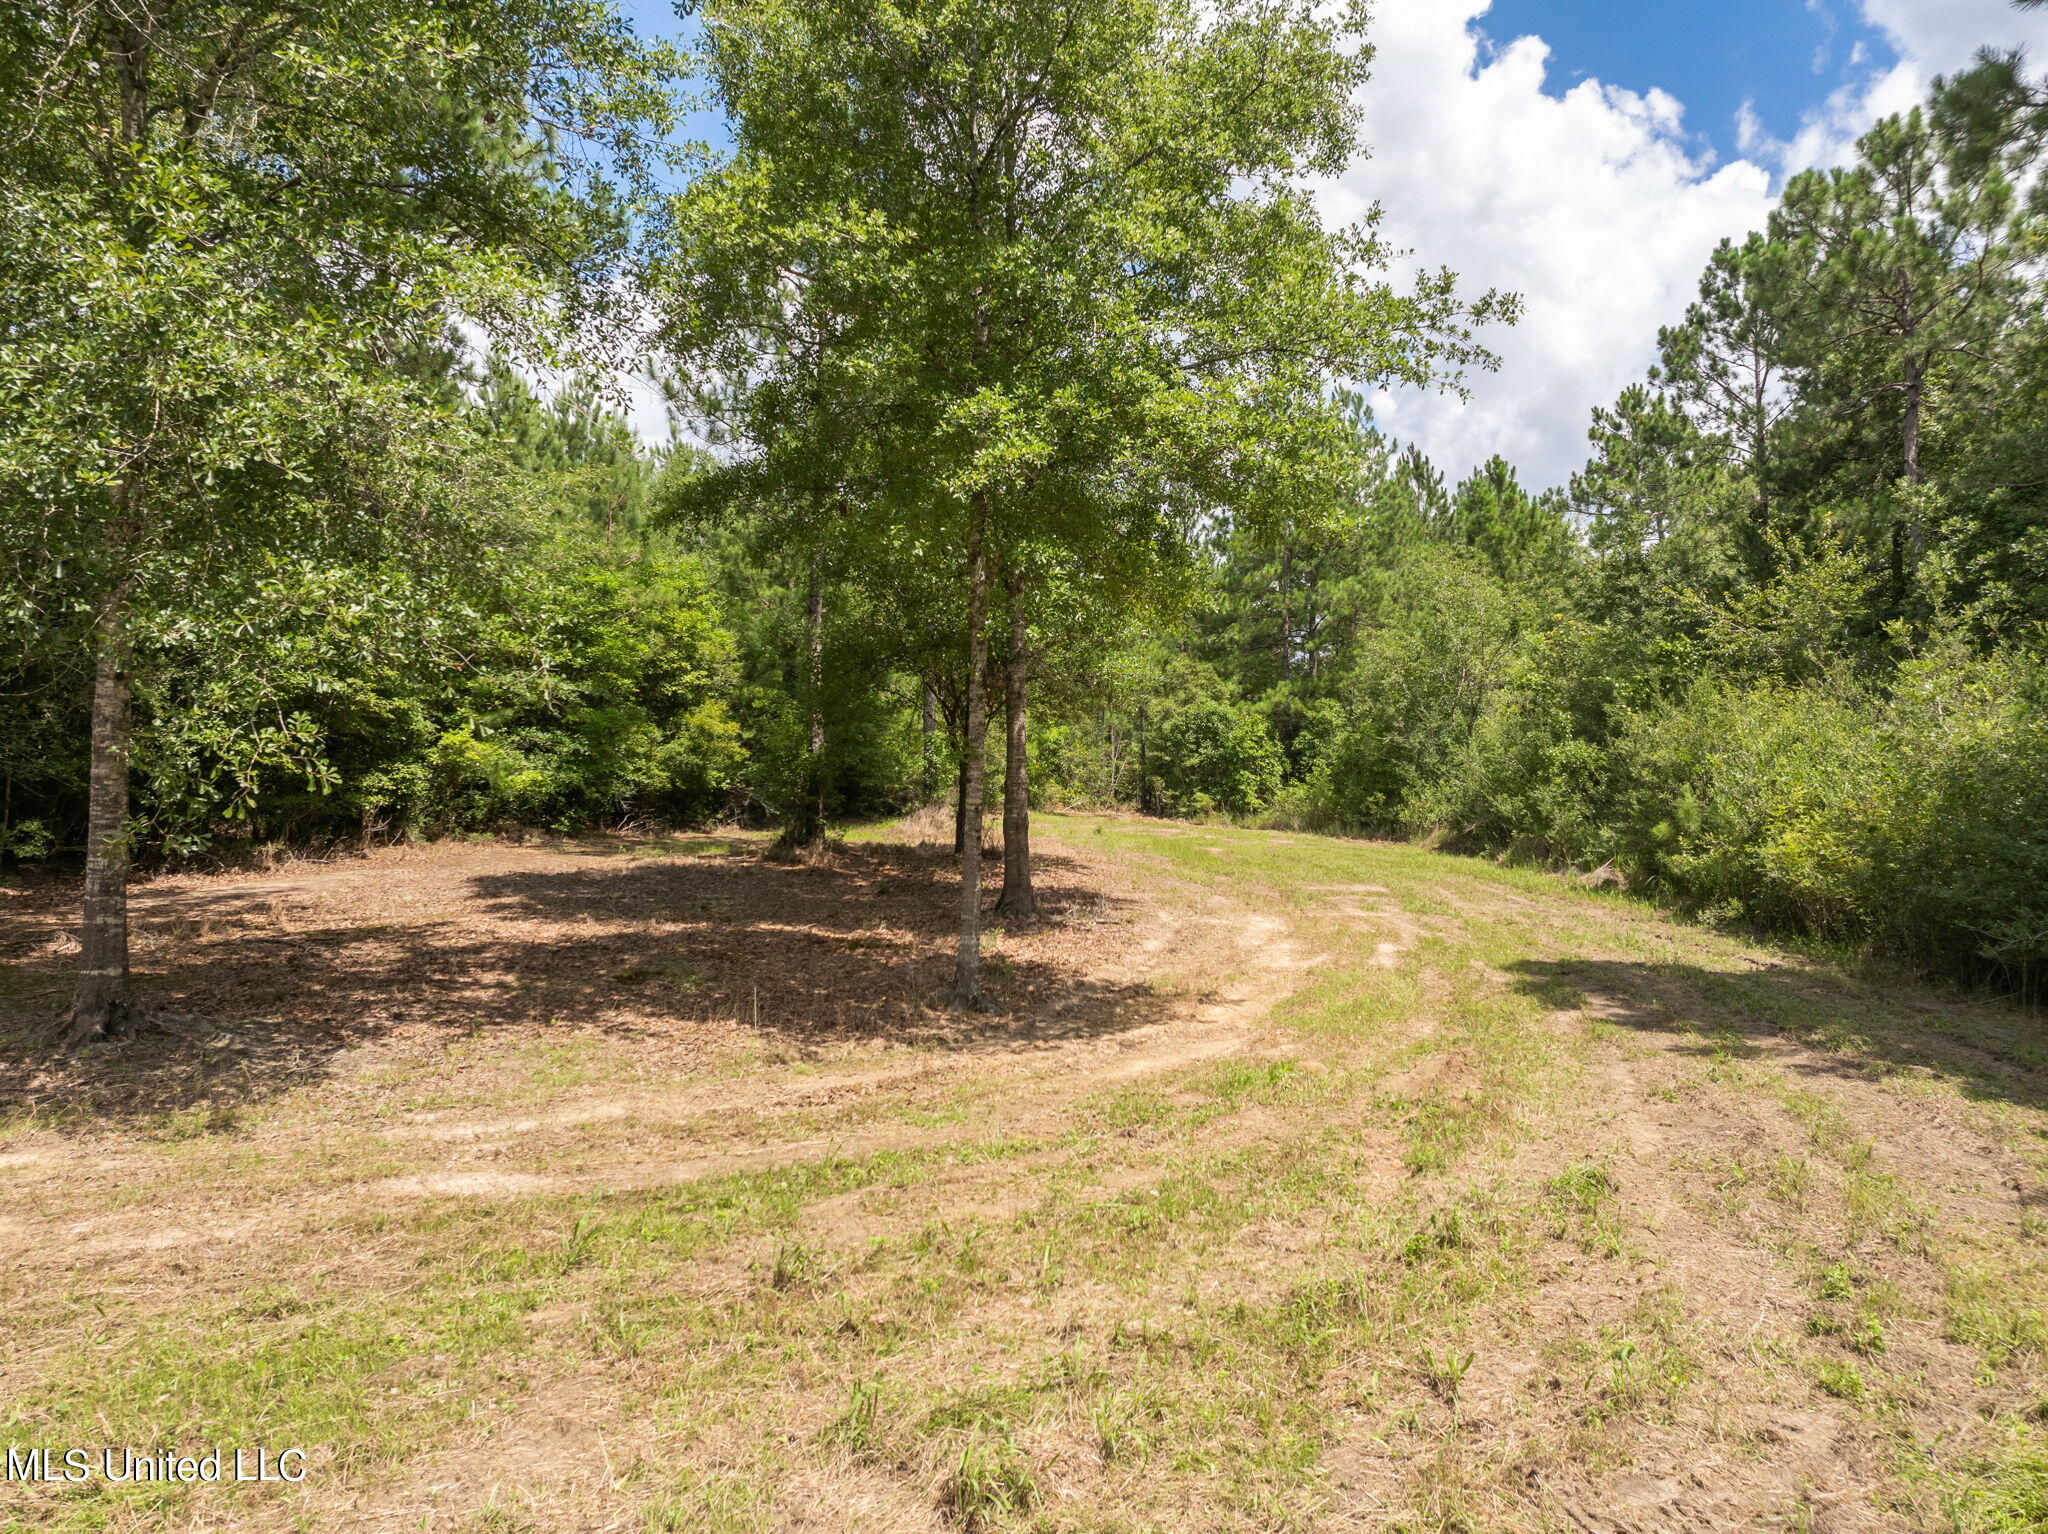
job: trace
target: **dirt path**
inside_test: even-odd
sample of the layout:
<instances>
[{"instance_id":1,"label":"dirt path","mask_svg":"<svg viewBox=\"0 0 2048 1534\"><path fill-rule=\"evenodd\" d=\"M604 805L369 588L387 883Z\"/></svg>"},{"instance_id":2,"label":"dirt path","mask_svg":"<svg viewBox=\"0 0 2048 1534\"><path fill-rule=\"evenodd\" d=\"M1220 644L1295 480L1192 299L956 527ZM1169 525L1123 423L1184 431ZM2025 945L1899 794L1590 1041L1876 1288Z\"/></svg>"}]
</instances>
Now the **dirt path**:
<instances>
[{"instance_id":1,"label":"dirt path","mask_svg":"<svg viewBox=\"0 0 2048 1534\"><path fill-rule=\"evenodd\" d=\"M28 1527L410 1529L1086 1529L1861 1530L2048 1528L2048 1066L2038 1017L1841 975L1567 885L1402 847L1083 819L1046 828L1046 922L991 941L992 1016L939 1011L948 897L936 849L856 844L828 869L789 869L729 841L444 846L264 880L186 880L145 893L151 984L218 1026L67 1067L6 1065L24 1107L0 1134L0 1246L11 1278L0 1386L16 1439L150 1441L170 1412L220 1441L303 1441L316 1477L306 1488L0 1490ZM0 931L28 997L64 960L54 894Z\"/></svg>"}]
</instances>

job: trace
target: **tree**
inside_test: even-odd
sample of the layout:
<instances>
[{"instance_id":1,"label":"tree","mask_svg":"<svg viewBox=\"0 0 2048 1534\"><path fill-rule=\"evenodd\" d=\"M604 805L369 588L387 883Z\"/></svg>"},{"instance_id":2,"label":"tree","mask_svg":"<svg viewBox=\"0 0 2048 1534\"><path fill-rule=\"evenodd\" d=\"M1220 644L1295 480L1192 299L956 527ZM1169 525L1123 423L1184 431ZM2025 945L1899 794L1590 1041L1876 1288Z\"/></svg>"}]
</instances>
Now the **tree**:
<instances>
[{"instance_id":1,"label":"tree","mask_svg":"<svg viewBox=\"0 0 2048 1534\"><path fill-rule=\"evenodd\" d=\"M1785 329L1787 357L1799 371L1800 399L1843 428L1889 442L1889 454L1854 454L1857 462L1882 466L1871 488L1892 485L1888 532L1894 582L1902 591L1928 548L1932 525L1921 490L1929 474L1929 446L1947 426L1946 412L1970 397L1969 376L1988 371L2002 328L2018 312L2024 269L2041 228L2042 200L2024 189L2044 125L2011 59L1988 58L1962 77L1938 83L1932 106L1882 120L1859 141L1856 165L1795 176L1770 221L1770 241L1782 251L1791 312Z\"/></svg>"},{"instance_id":2,"label":"tree","mask_svg":"<svg viewBox=\"0 0 2048 1534\"><path fill-rule=\"evenodd\" d=\"M735 127L733 160L682 199L676 222L694 240L715 214L746 232L726 242L750 251L747 284L796 296L821 293L849 323L842 355L876 468L876 508L899 533L882 544L951 565L964 595L965 827L955 1005L980 1007L980 813L995 589L1016 581L1013 603L1029 598L1035 563L1012 550L1050 546L1070 565L1121 567L1145 585L1143 551L1183 547L1209 508L1313 499L1342 478L1342 432L1322 392L1332 375L1424 381L1477 356L1468 327L1503 306L1462 306L1444 273L1403 297L1367 275L1387 258L1370 227L1331 231L1321 223L1304 182L1349 162L1366 59L1357 12L1332 15L1302 0L1198 6L1179 0L928 0L809 6L790 0L717 0L703 7L709 70Z\"/></svg>"},{"instance_id":3,"label":"tree","mask_svg":"<svg viewBox=\"0 0 2048 1534\"><path fill-rule=\"evenodd\" d=\"M568 378L545 399L500 355L487 357L475 390L485 418L517 467L550 482L603 537L606 544L644 542L653 526L653 496L670 450L651 454L642 450L629 422L612 405L599 381L581 373Z\"/></svg>"},{"instance_id":4,"label":"tree","mask_svg":"<svg viewBox=\"0 0 2048 1534\"><path fill-rule=\"evenodd\" d=\"M1512 466L1497 453L1456 488L1442 526L1450 541L1475 549L1498 575L1527 579L1539 573L1558 574L1569 564L1571 540L1561 508L1555 497L1532 496L1522 487Z\"/></svg>"},{"instance_id":5,"label":"tree","mask_svg":"<svg viewBox=\"0 0 2048 1534\"><path fill-rule=\"evenodd\" d=\"M1625 389L1612 407L1596 407L1588 434L1595 453L1572 483L1572 499L1585 524L1587 541L1597 555L1635 565L1652 555L1709 536L1720 475L1716 457L1699 430L1669 394L1638 383Z\"/></svg>"},{"instance_id":6,"label":"tree","mask_svg":"<svg viewBox=\"0 0 2048 1534\"><path fill-rule=\"evenodd\" d=\"M567 330L594 340L608 289L594 282L623 237L623 211L591 166L572 174L545 141L573 136L631 172L647 164L635 123L668 119L662 56L638 49L610 10L573 0L450 0L429 10L386 1L294 7L261 0L60 0L0 18L0 125L10 145L0 175L11 231L0 259L0 418L9 422L0 457L12 558L92 656L91 783L84 920L77 992L57 1031L72 1043L131 1030L145 1018L129 981L126 926L133 646L138 622L280 550L411 535L382 523L388 504L356 501L328 470L385 434L435 430L434 394L407 365L464 319L517 348Z\"/></svg>"},{"instance_id":7,"label":"tree","mask_svg":"<svg viewBox=\"0 0 2048 1534\"><path fill-rule=\"evenodd\" d=\"M1659 332L1660 367L1652 372L1652 384L1664 384L1703 432L1725 444L1727 462L1746 478L1752 503L1744 542L1754 568L1767 573L1773 528L1773 487L1779 431L1792 402L1787 374L1782 248L1753 233L1741 244L1722 240L1701 279L1698 299L1689 307L1682 323Z\"/></svg>"}]
</instances>

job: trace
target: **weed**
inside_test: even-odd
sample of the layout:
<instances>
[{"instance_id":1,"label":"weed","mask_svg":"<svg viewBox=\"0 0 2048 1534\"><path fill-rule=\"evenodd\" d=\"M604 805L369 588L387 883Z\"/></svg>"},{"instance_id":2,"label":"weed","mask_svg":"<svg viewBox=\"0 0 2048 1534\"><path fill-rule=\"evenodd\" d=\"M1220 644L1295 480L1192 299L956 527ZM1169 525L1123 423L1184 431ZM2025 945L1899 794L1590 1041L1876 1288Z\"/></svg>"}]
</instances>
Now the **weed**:
<instances>
[{"instance_id":1,"label":"weed","mask_svg":"<svg viewBox=\"0 0 2048 1534\"><path fill-rule=\"evenodd\" d=\"M240 1111L231 1105L201 1104L190 1108L161 1116L148 1133L150 1138L172 1143L230 1133L240 1126L241 1118Z\"/></svg>"},{"instance_id":2,"label":"weed","mask_svg":"<svg viewBox=\"0 0 2048 1534\"><path fill-rule=\"evenodd\" d=\"M1826 1394L1846 1401L1859 1402L1866 1398L1867 1387L1863 1377L1854 1365L1838 1360L1825 1360L1815 1368L1815 1382Z\"/></svg>"},{"instance_id":3,"label":"weed","mask_svg":"<svg viewBox=\"0 0 2048 1534\"><path fill-rule=\"evenodd\" d=\"M1051 1392L1077 1392L1094 1388L1107 1379L1105 1370L1069 1348L1055 1354L1045 1362L1040 1378L1033 1384L1036 1390Z\"/></svg>"},{"instance_id":4,"label":"weed","mask_svg":"<svg viewBox=\"0 0 2048 1534\"><path fill-rule=\"evenodd\" d=\"M1454 1205L1431 1213L1422 1227L1406 1238L1399 1247L1399 1255L1404 1262L1414 1264L1445 1253L1462 1250L1473 1244L1461 1209Z\"/></svg>"},{"instance_id":5,"label":"weed","mask_svg":"<svg viewBox=\"0 0 2048 1534\"><path fill-rule=\"evenodd\" d=\"M1227 1061L1215 1068L1209 1088L1217 1096L1233 1104L1246 1097L1262 1102L1272 1102L1283 1096L1288 1085L1297 1075L1300 1066L1295 1060L1282 1059L1259 1062L1236 1060Z\"/></svg>"},{"instance_id":6,"label":"weed","mask_svg":"<svg viewBox=\"0 0 2048 1534\"><path fill-rule=\"evenodd\" d=\"M1605 1169L1592 1163L1578 1163L1548 1181L1546 1188L1554 1205L1564 1213L1589 1214L1599 1208L1615 1191L1615 1182Z\"/></svg>"},{"instance_id":7,"label":"weed","mask_svg":"<svg viewBox=\"0 0 2048 1534\"><path fill-rule=\"evenodd\" d=\"M539 1526L533 1519L506 1507L498 1506L487 1506L478 1512L471 1526L479 1534L538 1534Z\"/></svg>"},{"instance_id":8,"label":"weed","mask_svg":"<svg viewBox=\"0 0 2048 1534\"><path fill-rule=\"evenodd\" d=\"M1946 1316L1944 1334L1949 1340L1978 1348L1991 1368L2004 1367L2022 1355L2048 1356L2048 1315L2040 1304L2043 1276L2038 1268L2015 1272L1959 1265L1948 1270L1945 1285Z\"/></svg>"},{"instance_id":9,"label":"weed","mask_svg":"<svg viewBox=\"0 0 2048 1534\"><path fill-rule=\"evenodd\" d=\"M1151 1453L1152 1439L1145 1429L1146 1415L1137 1401L1124 1393L1112 1393L1096 1403L1090 1413L1099 1453L1104 1463L1127 1464L1141 1462Z\"/></svg>"},{"instance_id":10,"label":"weed","mask_svg":"<svg viewBox=\"0 0 2048 1534\"><path fill-rule=\"evenodd\" d=\"M1010 1384L989 1386L961 1393L929 1412L920 1427L926 1435L956 1431L994 1434L1001 1438L1028 1413L1039 1392L1028 1384Z\"/></svg>"},{"instance_id":11,"label":"weed","mask_svg":"<svg viewBox=\"0 0 2048 1534\"><path fill-rule=\"evenodd\" d=\"M771 1527L772 1507L764 1490L733 1475L703 1474L686 1470L669 1493L647 1507L642 1515L645 1534L757 1534Z\"/></svg>"},{"instance_id":12,"label":"weed","mask_svg":"<svg viewBox=\"0 0 2048 1534\"><path fill-rule=\"evenodd\" d=\"M565 1275L584 1265L589 1259L599 1225L593 1217L579 1215L563 1238L557 1256L557 1271Z\"/></svg>"},{"instance_id":13,"label":"weed","mask_svg":"<svg viewBox=\"0 0 2048 1534\"><path fill-rule=\"evenodd\" d=\"M1834 1337L1853 1350L1866 1356L1876 1356L1887 1351L1887 1337L1878 1318L1864 1310L1857 1310L1845 1315L1831 1308L1826 1308L1809 1315L1807 1326L1808 1335Z\"/></svg>"},{"instance_id":14,"label":"weed","mask_svg":"<svg viewBox=\"0 0 2048 1534\"><path fill-rule=\"evenodd\" d=\"M855 1383L850 1389L847 1409L821 1435L825 1441L856 1455L866 1455L875 1451L879 1443L878 1429L882 1388L878 1382L864 1381Z\"/></svg>"},{"instance_id":15,"label":"weed","mask_svg":"<svg viewBox=\"0 0 2048 1534\"><path fill-rule=\"evenodd\" d=\"M1102 1102L1099 1111L1106 1125L1118 1130L1143 1128L1174 1118L1179 1112L1172 1099L1158 1089L1146 1087L1121 1090Z\"/></svg>"},{"instance_id":16,"label":"weed","mask_svg":"<svg viewBox=\"0 0 2048 1534\"><path fill-rule=\"evenodd\" d=\"M1007 1440L986 1441L977 1440L966 1445L942 1492L942 1507L970 1534L989 1528L992 1519L1028 1512L1037 1496L1037 1487L1028 1462Z\"/></svg>"},{"instance_id":17,"label":"weed","mask_svg":"<svg viewBox=\"0 0 2048 1534\"><path fill-rule=\"evenodd\" d=\"M1476 1361L1476 1354L1469 1351L1460 1353L1447 1349L1441 1352L1425 1348L1419 1358L1416 1370L1425 1383L1455 1409L1463 1380Z\"/></svg>"},{"instance_id":18,"label":"weed","mask_svg":"<svg viewBox=\"0 0 2048 1534\"><path fill-rule=\"evenodd\" d=\"M1834 1301L1845 1301L1855 1298L1858 1276L1855 1268L1846 1261L1836 1261L1823 1269L1817 1285L1818 1297L1823 1300Z\"/></svg>"},{"instance_id":19,"label":"weed","mask_svg":"<svg viewBox=\"0 0 2048 1534\"><path fill-rule=\"evenodd\" d=\"M1592 1163L1576 1163L1545 1184L1546 1201L1558 1223L1554 1233L1560 1237L1575 1237L1582 1249L1595 1256L1617 1257L1623 1249L1621 1227L1612 1203L1618 1188L1611 1175L1602 1167Z\"/></svg>"},{"instance_id":20,"label":"weed","mask_svg":"<svg viewBox=\"0 0 2048 1534\"><path fill-rule=\"evenodd\" d=\"M786 1239L777 1242L768 1277L769 1286L776 1291L788 1291L811 1284L821 1276L823 1265L817 1253L799 1241Z\"/></svg>"},{"instance_id":21,"label":"weed","mask_svg":"<svg viewBox=\"0 0 2048 1534\"><path fill-rule=\"evenodd\" d=\"M597 1338L600 1349L620 1358L632 1358L640 1353L642 1344L640 1330L623 1306L609 1305L598 1309L594 1316Z\"/></svg>"},{"instance_id":22,"label":"weed","mask_svg":"<svg viewBox=\"0 0 2048 1534\"><path fill-rule=\"evenodd\" d=\"M970 1226L960 1239L955 1258L955 1265L961 1274L972 1275L980 1272L984 1266L986 1231L978 1224Z\"/></svg>"},{"instance_id":23,"label":"weed","mask_svg":"<svg viewBox=\"0 0 2048 1534\"><path fill-rule=\"evenodd\" d=\"M1804 1208L1813 1180L1812 1167L1806 1158L1779 1154L1772 1159L1766 1174L1766 1186L1772 1197L1791 1208Z\"/></svg>"}]
</instances>

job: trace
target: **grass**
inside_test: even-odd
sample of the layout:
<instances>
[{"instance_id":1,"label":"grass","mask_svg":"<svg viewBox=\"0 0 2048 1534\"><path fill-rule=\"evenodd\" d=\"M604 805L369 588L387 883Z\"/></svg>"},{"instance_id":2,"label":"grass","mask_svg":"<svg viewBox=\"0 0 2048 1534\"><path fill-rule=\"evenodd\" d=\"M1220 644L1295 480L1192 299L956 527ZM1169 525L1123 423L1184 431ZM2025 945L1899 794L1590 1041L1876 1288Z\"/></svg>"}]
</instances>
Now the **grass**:
<instances>
[{"instance_id":1,"label":"grass","mask_svg":"<svg viewBox=\"0 0 2048 1534\"><path fill-rule=\"evenodd\" d=\"M1409 847L1049 817L1048 834L1111 856L1185 908L1277 912L1318 960L1231 1053L1124 1080L1030 1075L1031 1053L788 1115L593 1124L549 1152L596 1171L730 1134L791 1146L788 1163L663 1185L459 1199L377 1198L374 1179L411 1173L444 1151L394 1132L420 1101L517 1110L502 1073L483 1102L456 1077L397 1083L385 1112L278 1147L265 1123L319 1124L313 1105L286 1099L260 1116L179 1115L113 1144L123 1175L76 1180L82 1214L108 1216L152 1177L230 1209L245 1179L279 1200L261 1233L225 1253L120 1258L105 1281L80 1268L14 1276L2 1435L13 1441L294 1444L313 1457L307 1487L0 1488L0 1529L329 1528L364 1501L453 1486L450 1528L770 1530L799 1508L837 1508L849 1527L1060 1531L1305 1529L1352 1519L1396 1530L1532 1530L1557 1524L1564 1496L1594 1507L1609 1476L1769 1460L1755 1426L1788 1409L1834 1412L1872 1456L1927 1441L1857 1492L1928 1526L2017 1531L2040 1509L2047 1245L2018 1219L1989 1223L1914 1162L1900 1124L1937 1122L2023 1148L2048 1125L2022 1067L1987 1079L1867 1070L1899 1025L1882 1006L1850 1027L1823 971L1759 993L1761 951L1617 897ZM535 1041L516 1058L536 1100L604 1083L614 1067L602 1041ZM603 1452L493 1459L558 1417L589 1428ZM691 1091L817 1065L694 1065ZM1230 969L1163 977L1199 997L1246 983ZM1791 1520L1807 1490L1787 1479L1753 1514ZM902 1137L871 1152L834 1147L867 1132ZM1847 1092L1810 1066L1820 1059L1875 1094ZM1798 1474L1822 1483L1851 1471L1816 1461ZM1949 1002L1944 1026L1968 1032L1969 1008ZM1730 1467L1729 1485L1779 1484Z\"/></svg>"}]
</instances>

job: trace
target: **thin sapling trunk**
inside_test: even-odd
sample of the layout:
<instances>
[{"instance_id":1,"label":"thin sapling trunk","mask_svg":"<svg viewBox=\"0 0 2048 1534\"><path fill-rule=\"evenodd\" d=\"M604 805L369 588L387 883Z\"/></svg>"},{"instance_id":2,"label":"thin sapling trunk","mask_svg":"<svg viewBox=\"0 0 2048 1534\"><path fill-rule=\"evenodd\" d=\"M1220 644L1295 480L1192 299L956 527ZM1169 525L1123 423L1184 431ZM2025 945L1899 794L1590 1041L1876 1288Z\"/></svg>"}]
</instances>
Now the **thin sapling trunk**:
<instances>
[{"instance_id":1,"label":"thin sapling trunk","mask_svg":"<svg viewBox=\"0 0 2048 1534\"><path fill-rule=\"evenodd\" d=\"M822 546L813 550L809 570L806 611L806 702L808 731L801 797L797 810L781 838L786 851L814 852L822 848L825 838L825 804L828 788L825 766L826 733L822 706L824 606Z\"/></svg>"},{"instance_id":2,"label":"thin sapling trunk","mask_svg":"<svg viewBox=\"0 0 2048 1534\"><path fill-rule=\"evenodd\" d=\"M987 717L988 648L987 623L989 580L985 548L985 509L978 496L970 512L968 575L969 593L969 659L962 783L960 929L951 1003L962 1010L982 1010L986 1005L979 985L982 811Z\"/></svg>"},{"instance_id":3,"label":"thin sapling trunk","mask_svg":"<svg viewBox=\"0 0 2048 1534\"><path fill-rule=\"evenodd\" d=\"M1005 583L1009 604L1009 645L1005 668L1006 756L1003 821L1004 879L994 913L1008 920L1028 920L1036 915L1029 845L1030 820L1027 742L1027 693L1029 673L1028 629L1025 618L1024 583L1021 573L1013 570L1006 575Z\"/></svg>"}]
</instances>

